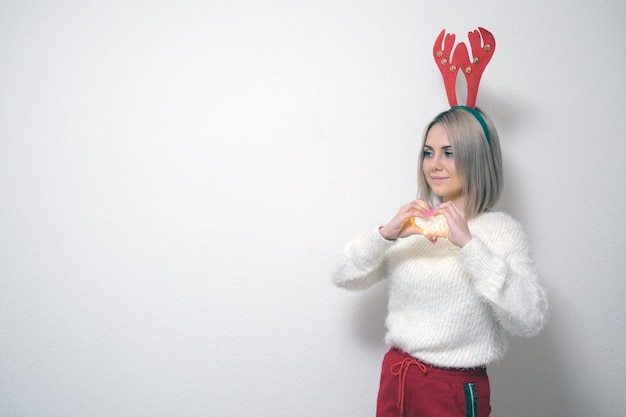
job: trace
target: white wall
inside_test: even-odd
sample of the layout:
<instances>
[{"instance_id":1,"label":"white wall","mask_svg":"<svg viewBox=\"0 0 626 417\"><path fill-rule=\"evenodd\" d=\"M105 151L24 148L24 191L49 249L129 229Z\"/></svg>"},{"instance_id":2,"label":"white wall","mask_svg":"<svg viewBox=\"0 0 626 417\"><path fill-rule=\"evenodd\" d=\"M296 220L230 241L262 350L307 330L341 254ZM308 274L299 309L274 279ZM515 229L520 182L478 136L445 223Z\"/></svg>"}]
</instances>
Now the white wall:
<instances>
[{"instance_id":1,"label":"white wall","mask_svg":"<svg viewBox=\"0 0 626 417\"><path fill-rule=\"evenodd\" d=\"M385 286L362 293L346 293L330 285L330 271L344 244L353 236L383 222L415 195L415 168L420 134L427 121L447 106L443 84L430 54L435 37L443 27L461 37L480 24L495 33L498 48L484 75L478 102L496 121L503 144L508 186L500 206L524 222L553 307L550 325L536 340L513 339L506 359L491 368L494 417L619 416L624 411L625 282L624 158L626 154L625 3L620 1L496 1L454 2L293 0L289 1L116 0L103 2L69 0L50 2L5 0L0 3L0 416L135 416L373 416L382 353Z\"/></svg>"}]
</instances>

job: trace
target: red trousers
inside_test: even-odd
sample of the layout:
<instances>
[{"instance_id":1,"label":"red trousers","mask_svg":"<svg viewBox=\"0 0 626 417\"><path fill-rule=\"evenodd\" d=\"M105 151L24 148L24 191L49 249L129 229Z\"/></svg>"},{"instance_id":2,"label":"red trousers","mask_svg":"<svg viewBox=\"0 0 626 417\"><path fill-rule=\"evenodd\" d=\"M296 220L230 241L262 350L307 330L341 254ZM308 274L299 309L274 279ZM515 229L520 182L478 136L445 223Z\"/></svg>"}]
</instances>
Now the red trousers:
<instances>
[{"instance_id":1,"label":"red trousers","mask_svg":"<svg viewBox=\"0 0 626 417\"><path fill-rule=\"evenodd\" d=\"M383 361L377 407L376 417L488 417L491 411L490 402L490 390L488 377L485 368L468 370L448 369L438 368L422 363L399 349L392 349L387 352Z\"/></svg>"}]
</instances>

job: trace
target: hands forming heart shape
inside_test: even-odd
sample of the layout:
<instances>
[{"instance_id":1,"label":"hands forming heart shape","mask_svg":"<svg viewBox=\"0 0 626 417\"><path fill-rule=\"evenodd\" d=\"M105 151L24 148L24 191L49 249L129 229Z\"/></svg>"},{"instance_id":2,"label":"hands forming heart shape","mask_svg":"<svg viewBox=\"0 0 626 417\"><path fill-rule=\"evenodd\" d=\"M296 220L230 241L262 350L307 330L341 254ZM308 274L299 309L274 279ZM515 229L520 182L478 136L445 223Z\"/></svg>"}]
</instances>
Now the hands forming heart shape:
<instances>
[{"instance_id":1,"label":"hands forming heart shape","mask_svg":"<svg viewBox=\"0 0 626 417\"><path fill-rule=\"evenodd\" d=\"M448 224L444 215L435 213L434 209L429 209L424 213L424 217L413 217L413 221L420 234L432 241L439 237L447 237L449 230Z\"/></svg>"}]
</instances>

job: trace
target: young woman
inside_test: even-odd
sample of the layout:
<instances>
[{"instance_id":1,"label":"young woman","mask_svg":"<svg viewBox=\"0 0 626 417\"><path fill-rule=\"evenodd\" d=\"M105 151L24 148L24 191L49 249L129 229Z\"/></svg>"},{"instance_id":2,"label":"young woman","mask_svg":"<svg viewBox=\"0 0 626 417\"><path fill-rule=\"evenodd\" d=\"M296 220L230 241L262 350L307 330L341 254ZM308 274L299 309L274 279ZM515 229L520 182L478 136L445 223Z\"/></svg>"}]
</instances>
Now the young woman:
<instances>
[{"instance_id":1,"label":"young woman","mask_svg":"<svg viewBox=\"0 0 626 417\"><path fill-rule=\"evenodd\" d=\"M507 345L505 333L532 337L542 329L547 317L547 302L530 256L527 239L521 225L506 213L490 211L502 191L502 164L498 135L492 122L481 110L464 107L454 107L437 116L427 127L423 138L419 175L420 198L403 206L389 222L351 241L345 249L343 259L332 277L336 285L350 289L365 289L384 279L388 279L389 295L385 342L391 347L383 361L377 407L377 417L398 416L488 416L490 412L490 389L485 367L503 357Z\"/></svg>"}]
</instances>

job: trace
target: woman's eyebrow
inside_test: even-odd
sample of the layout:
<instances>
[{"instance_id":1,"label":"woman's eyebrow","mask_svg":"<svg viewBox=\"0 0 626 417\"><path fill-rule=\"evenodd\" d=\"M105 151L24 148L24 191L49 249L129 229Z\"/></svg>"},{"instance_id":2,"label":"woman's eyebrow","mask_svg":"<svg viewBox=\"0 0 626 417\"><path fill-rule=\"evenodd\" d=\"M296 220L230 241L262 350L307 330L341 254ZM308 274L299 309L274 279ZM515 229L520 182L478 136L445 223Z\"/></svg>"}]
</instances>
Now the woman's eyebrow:
<instances>
[{"instance_id":1,"label":"woman's eyebrow","mask_svg":"<svg viewBox=\"0 0 626 417\"><path fill-rule=\"evenodd\" d=\"M452 145L445 145L440 148L442 149L451 149L452 147ZM429 145L425 144L424 147L425 148L432 149L434 148Z\"/></svg>"}]
</instances>

